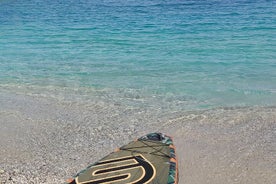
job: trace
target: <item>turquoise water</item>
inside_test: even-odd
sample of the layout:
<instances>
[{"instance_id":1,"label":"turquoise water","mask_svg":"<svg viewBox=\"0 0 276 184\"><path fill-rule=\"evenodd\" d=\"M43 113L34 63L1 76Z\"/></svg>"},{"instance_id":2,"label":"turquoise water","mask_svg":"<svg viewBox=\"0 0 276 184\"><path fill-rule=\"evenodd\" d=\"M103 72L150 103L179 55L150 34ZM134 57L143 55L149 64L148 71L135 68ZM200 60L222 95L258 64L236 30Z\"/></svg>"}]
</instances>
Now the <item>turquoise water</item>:
<instances>
[{"instance_id":1,"label":"turquoise water","mask_svg":"<svg viewBox=\"0 0 276 184\"><path fill-rule=\"evenodd\" d=\"M150 1L120 0L58 0L54 1L44 0L0 0L0 87L10 89L26 89L28 93L46 93L47 90L66 95L71 91L78 94L78 98L100 98L133 105L174 107L183 109L206 108L224 106L276 105L276 1L223 0L219 1L209 0L154 0Z\"/></svg>"}]
</instances>

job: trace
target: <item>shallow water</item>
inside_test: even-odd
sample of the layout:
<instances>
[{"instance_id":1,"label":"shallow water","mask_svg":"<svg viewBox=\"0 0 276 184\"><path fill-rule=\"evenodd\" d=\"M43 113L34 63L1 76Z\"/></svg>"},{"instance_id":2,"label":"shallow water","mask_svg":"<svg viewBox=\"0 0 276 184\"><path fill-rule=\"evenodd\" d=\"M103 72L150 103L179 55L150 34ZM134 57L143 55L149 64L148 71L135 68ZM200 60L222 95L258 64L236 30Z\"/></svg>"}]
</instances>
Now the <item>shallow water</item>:
<instances>
[{"instance_id":1,"label":"shallow water","mask_svg":"<svg viewBox=\"0 0 276 184\"><path fill-rule=\"evenodd\" d=\"M18 86L25 93L52 95L59 94L58 98L66 98L74 96L81 99L85 97L94 98L100 98L118 103L125 103L131 106L154 107L160 107L181 110L202 109L225 106L270 105L276 105L276 43L276 25L275 12L276 4L272 1L189 1L124 1L90 1L86 0L74 1L57 1L33 0L29 1L15 0L0 1L0 87L19 91Z\"/></svg>"},{"instance_id":2,"label":"shallow water","mask_svg":"<svg viewBox=\"0 0 276 184\"><path fill-rule=\"evenodd\" d=\"M275 170L276 94L276 35L275 2L270 0L250 1L243 0L237 1L194 0L180 1L176 0L164 1L157 0L149 1L81 0L77 1L19 0L2 0L0 4L0 171L0 182L13 183L61 183L102 156L136 138L151 131L161 131L174 136L179 160L180 183L263 183L274 184L276 180Z\"/></svg>"}]
</instances>

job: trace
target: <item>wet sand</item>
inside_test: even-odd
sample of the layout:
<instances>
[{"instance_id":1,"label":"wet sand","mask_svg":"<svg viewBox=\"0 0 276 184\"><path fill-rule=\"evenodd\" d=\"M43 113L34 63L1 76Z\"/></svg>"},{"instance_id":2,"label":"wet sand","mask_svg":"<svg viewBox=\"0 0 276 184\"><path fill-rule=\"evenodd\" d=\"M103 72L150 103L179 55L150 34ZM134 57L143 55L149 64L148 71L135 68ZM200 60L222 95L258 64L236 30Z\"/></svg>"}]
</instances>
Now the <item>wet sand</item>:
<instances>
[{"instance_id":1,"label":"wet sand","mask_svg":"<svg viewBox=\"0 0 276 184\"><path fill-rule=\"evenodd\" d=\"M174 137L179 163L180 184L219 183L240 183L257 184L261 183L272 184L276 182L276 107L268 107L219 108L202 111L178 112L169 112L165 113L158 110L141 108L131 108L121 104L109 103L101 101L78 102L61 100L57 100L53 98L29 96L2 92L0 96L0 179L1 183L62 183L68 178L75 174L89 164L94 162L115 149L138 137L150 132L159 131L166 133Z\"/></svg>"}]
</instances>

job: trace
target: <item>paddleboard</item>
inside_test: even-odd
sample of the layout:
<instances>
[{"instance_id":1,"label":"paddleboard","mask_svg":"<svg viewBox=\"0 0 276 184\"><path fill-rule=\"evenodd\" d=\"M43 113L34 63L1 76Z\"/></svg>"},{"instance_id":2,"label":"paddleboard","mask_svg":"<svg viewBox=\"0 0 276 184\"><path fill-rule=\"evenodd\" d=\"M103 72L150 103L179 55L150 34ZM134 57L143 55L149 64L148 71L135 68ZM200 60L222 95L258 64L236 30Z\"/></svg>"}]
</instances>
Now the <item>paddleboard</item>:
<instances>
[{"instance_id":1,"label":"paddleboard","mask_svg":"<svg viewBox=\"0 0 276 184\"><path fill-rule=\"evenodd\" d=\"M119 148L97 162L91 165L66 182L68 184L129 184L178 184L178 166L176 156L175 148L171 137L161 133L150 133Z\"/></svg>"}]
</instances>

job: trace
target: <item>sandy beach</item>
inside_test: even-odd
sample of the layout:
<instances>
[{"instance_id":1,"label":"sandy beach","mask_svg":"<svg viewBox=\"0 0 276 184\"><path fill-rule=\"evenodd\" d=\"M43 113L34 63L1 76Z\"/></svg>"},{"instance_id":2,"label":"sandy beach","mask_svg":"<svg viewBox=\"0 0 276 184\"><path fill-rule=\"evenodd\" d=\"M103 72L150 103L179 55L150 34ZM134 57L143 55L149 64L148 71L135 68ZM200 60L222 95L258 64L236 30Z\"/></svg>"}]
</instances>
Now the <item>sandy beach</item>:
<instances>
[{"instance_id":1,"label":"sandy beach","mask_svg":"<svg viewBox=\"0 0 276 184\"><path fill-rule=\"evenodd\" d=\"M276 1L266 1L230 0L226 1L204 0L126 0L93 0L65 1L25 0L7 1L0 1L0 184L61 184L91 164L99 160L116 149L140 137L153 132L161 132L173 137L179 164L179 184L276 184L276 18Z\"/></svg>"},{"instance_id":2,"label":"sandy beach","mask_svg":"<svg viewBox=\"0 0 276 184\"><path fill-rule=\"evenodd\" d=\"M193 184L208 183L212 184L227 183L260 184L260 183L273 184L276 180L276 107L268 107L220 108L202 111L170 112L161 114L157 111L140 108L128 108L122 105L99 101L78 103L50 98L2 92L0 96L0 150L0 183L61 183L91 163L96 161L115 149L144 134L157 131L166 133L174 137L179 163L180 184Z\"/></svg>"}]
</instances>

